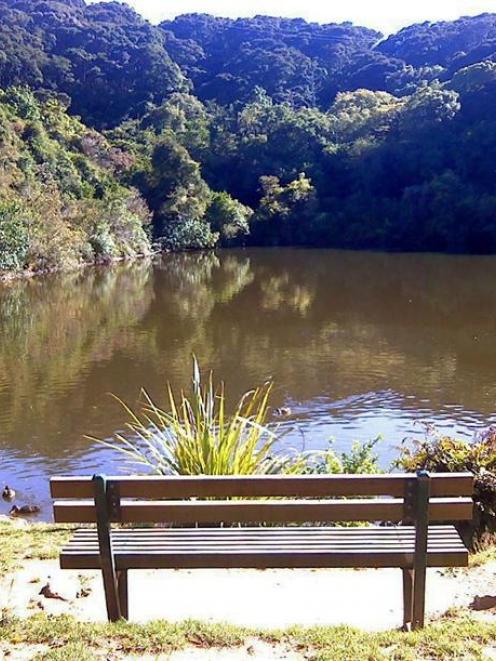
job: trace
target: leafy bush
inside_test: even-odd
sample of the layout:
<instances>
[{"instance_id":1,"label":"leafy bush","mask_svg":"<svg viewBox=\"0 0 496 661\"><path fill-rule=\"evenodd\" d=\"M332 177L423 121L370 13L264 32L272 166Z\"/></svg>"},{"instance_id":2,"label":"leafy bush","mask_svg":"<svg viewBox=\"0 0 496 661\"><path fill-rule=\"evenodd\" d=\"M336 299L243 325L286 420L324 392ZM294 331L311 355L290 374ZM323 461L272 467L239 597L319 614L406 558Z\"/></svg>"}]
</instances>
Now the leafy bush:
<instances>
[{"instance_id":1,"label":"leafy bush","mask_svg":"<svg viewBox=\"0 0 496 661\"><path fill-rule=\"evenodd\" d=\"M433 472L471 472L475 479L475 514L470 530L462 530L473 546L477 546L496 533L496 427L491 427L475 437L473 441L460 440L440 435L432 427L427 426L425 439L419 441L413 440L402 446L400 458L396 462L397 466L407 471L427 470Z\"/></svg>"},{"instance_id":2,"label":"leafy bush","mask_svg":"<svg viewBox=\"0 0 496 661\"><path fill-rule=\"evenodd\" d=\"M272 387L270 383L244 394L235 407L232 416L226 413L226 396L224 383L216 389L211 372L205 385L202 381L199 365L195 358L191 393L187 395L182 391L178 401L168 385L169 410L165 411L157 406L146 393L144 409L138 414L125 407L130 416L127 426L128 433L116 435L117 442L102 442L107 446L122 453L127 461L160 475L176 474L181 475L233 475L268 474L286 472L299 472L304 461L272 456L273 446L277 439L276 434L268 427L269 400Z\"/></svg>"},{"instance_id":3,"label":"leafy bush","mask_svg":"<svg viewBox=\"0 0 496 661\"><path fill-rule=\"evenodd\" d=\"M218 241L219 235L212 232L210 226L201 219L192 218L177 222L170 223L164 230L161 242L164 247L171 250L184 250L191 249L198 250L214 248Z\"/></svg>"},{"instance_id":4,"label":"leafy bush","mask_svg":"<svg viewBox=\"0 0 496 661\"><path fill-rule=\"evenodd\" d=\"M96 225L94 231L90 237L89 241L95 257L98 260L104 260L111 259L116 256L116 247L115 242L108 225L103 219L99 219L99 221Z\"/></svg>"},{"instance_id":5,"label":"leafy bush","mask_svg":"<svg viewBox=\"0 0 496 661\"><path fill-rule=\"evenodd\" d=\"M219 233L221 238L225 242L230 242L237 238L249 234L250 229L249 220L253 214L252 210L231 197L228 193L224 192L212 194L211 200L206 212L206 219L209 223L213 231Z\"/></svg>"},{"instance_id":6,"label":"leafy bush","mask_svg":"<svg viewBox=\"0 0 496 661\"><path fill-rule=\"evenodd\" d=\"M309 454L306 472L310 473L325 474L377 474L382 472L379 467L378 458L374 451L376 445L381 439L379 437L371 441L363 443L357 442L353 442L350 452L343 452L338 455L332 447L333 441L330 442L330 446L326 451Z\"/></svg>"},{"instance_id":7,"label":"leafy bush","mask_svg":"<svg viewBox=\"0 0 496 661\"><path fill-rule=\"evenodd\" d=\"M13 203L0 204L0 271L16 271L24 268L28 250L28 233L26 220L19 205Z\"/></svg>"}]
</instances>

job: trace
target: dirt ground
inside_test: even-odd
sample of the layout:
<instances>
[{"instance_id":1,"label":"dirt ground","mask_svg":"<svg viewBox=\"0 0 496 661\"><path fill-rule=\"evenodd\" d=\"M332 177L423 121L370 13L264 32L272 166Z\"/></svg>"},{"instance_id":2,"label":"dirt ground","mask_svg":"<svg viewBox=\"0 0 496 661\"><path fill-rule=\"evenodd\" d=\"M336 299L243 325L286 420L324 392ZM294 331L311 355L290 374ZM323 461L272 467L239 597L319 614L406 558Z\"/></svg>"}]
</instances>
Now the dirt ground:
<instances>
[{"instance_id":1,"label":"dirt ground","mask_svg":"<svg viewBox=\"0 0 496 661\"><path fill-rule=\"evenodd\" d=\"M137 622L165 619L172 622L193 619L208 622L222 622L259 629L279 629L296 625L305 626L345 624L369 631L379 631L399 627L402 622L402 582L400 569L375 570L189 570L131 571L129 577L130 620ZM7 608L14 614L23 617L42 611L52 614L70 613L82 621L105 621L106 617L102 584L99 572L60 571L57 561L29 561L18 571L4 579L0 586L0 609ZM433 619L453 609L475 608L479 617L496 619L496 561L469 569L429 570L427 582L427 616Z\"/></svg>"}]
</instances>

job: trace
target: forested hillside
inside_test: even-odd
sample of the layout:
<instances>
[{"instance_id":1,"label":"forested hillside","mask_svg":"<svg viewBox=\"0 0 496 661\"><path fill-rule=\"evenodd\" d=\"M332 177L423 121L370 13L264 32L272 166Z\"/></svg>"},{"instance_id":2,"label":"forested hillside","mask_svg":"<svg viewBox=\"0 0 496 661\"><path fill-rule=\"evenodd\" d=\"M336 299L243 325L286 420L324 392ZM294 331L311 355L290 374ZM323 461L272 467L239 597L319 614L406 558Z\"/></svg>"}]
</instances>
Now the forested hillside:
<instances>
[{"instance_id":1,"label":"forested hillside","mask_svg":"<svg viewBox=\"0 0 496 661\"><path fill-rule=\"evenodd\" d=\"M16 271L24 269L36 271L76 267L82 264L99 262L145 254L151 250L147 229L149 214L145 202L136 191L124 186L118 182L120 172L129 167L130 158L114 147L100 134L67 115L63 107L56 101L38 102L30 91L12 88L0 92L0 271Z\"/></svg>"},{"instance_id":2,"label":"forested hillside","mask_svg":"<svg viewBox=\"0 0 496 661\"><path fill-rule=\"evenodd\" d=\"M0 223L0 269L42 268L147 251L153 239L168 249L202 248L243 243L262 245L305 245L402 250L496 252L496 173L493 156L496 148L496 13L444 23L413 25L387 38L373 30L348 24L317 25L300 20L263 17L236 20L188 14L154 27L126 5L115 2L86 4L84 0L0 0ZM47 256L34 250L31 228L36 216L39 231L58 237L59 247ZM37 190L53 204L59 200L57 233L48 226L50 215L37 210ZM61 255L62 246L70 246L69 255Z\"/></svg>"}]
</instances>

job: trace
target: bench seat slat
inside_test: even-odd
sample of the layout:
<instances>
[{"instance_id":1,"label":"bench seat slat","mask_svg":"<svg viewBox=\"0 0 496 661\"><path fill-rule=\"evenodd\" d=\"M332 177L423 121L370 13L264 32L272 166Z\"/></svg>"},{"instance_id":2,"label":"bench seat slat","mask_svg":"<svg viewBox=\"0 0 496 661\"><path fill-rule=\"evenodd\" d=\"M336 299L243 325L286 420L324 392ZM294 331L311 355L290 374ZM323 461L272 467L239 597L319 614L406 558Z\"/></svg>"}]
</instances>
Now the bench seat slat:
<instances>
[{"instance_id":1,"label":"bench seat slat","mask_svg":"<svg viewBox=\"0 0 496 661\"><path fill-rule=\"evenodd\" d=\"M251 537L255 536L277 540L282 535L289 538L313 538L319 541L323 538L348 538L353 535L359 538L367 538L371 536L384 539L390 536L403 539L415 539L415 526L390 526L332 527L313 527L270 527L262 528L258 527L204 528L116 528L112 530L112 541L129 538L143 538L152 540L158 536L173 540L178 537L194 541L196 537L214 537L222 540L236 538L241 535ZM460 535L453 525L437 525L429 527L429 541L433 541L441 538L460 539ZM95 528L81 528L74 531L71 543L87 537L92 540L97 541L97 532Z\"/></svg>"},{"instance_id":2,"label":"bench seat slat","mask_svg":"<svg viewBox=\"0 0 496 661\"><path fill-rule=\"evenodd\" d=\"M297 568L342 567L412 567L414 554L414 529L409 527L391 529L380 527L359 529L333 529L328 536L320 534L323 529L285 528L285 540L281 542L281 528L274 531L270 528L260 530L246 529L247 539L239 539L239 529L219 529L215 531L194 529L181 529L181 537L177 538L175 530L160 529L161 537L157 541L157 530L138 529L134 540L132 530L113 530L112 537L117 569L160 568L264 568L293 567ZM454 526L442 526L429 528L428 566L467 566L468 553ZM96 531L77 531L70 543L62 550L60 567L70 569L99 569L100 561ZM203 532L210 537L207 541L197 537ZM257 537L250 537L256 531Z\"/></svg>"},{"instance_id":3,"label":"bench seat slat","mask_svg":"<svg viewBox=\"0 0 496 661\"><path fill-rule=\"evenodd\" d=\"M319 501L305 500L211 501L121 501L119 522L124 523L148 522L153 523L167 522L182 523L251 522L278 523L328 521L401 521L404 514L403 499L385 499L329 500ZM432 522L470 520L473 514L473 502L471 498L432 498L429 505L429 518ZM96 513L94 503L90 501L54 501L54 518L57 523L85 523L96 522Z\"/></svg>"},{"instance_id":4,"label":"bench seat slat","mask_svg":"<svg viewBox=\"0 0 496 661\"><path fill-rule=\"evenodd\" d=\"M378 528L382 537L403 537L414 538L414 526L389 526L385 527L369 526L359 526L350 528L319 526L305 526L296 528L271 526L270 528L262 527L204 528L115 528L112 534L122 539L129 538L138 539L142 537L146 539L165 537L169 539L194 538L199 539L210 538L217 539L229 534L231 538L265 538L269 528L272 538L284 539L298 534L300 538L311 537L328 538L357 536L361 538L368 537L375 537ZM444 537L451 538L457 534L452 525L435 525L436 539ZM74 538L82 539L95 537L95 528L83 528L74 531Z\"/></svg>"},{"instance_id":5,"label":"bench seat slat","mask_svg":"<svg viewBox=\"0 0 496 661\"><path fill-rule=\"evenodd\" d=\"M194 497L268 497L272 496L293 497L384 496L402 497L408 480L415 480L415 476L400 474L389 475L297 476L187 476L108 477L109 484L117 483L121 497L126 498L171 499ZM435 497L460 496L471 495L473 488L473 476L469 474L440 474L432 474L431 495ZM83 499L93 497L94 487L90 477L55 477L50 480L52 498L57 499Z\"/></svg>"},{"instance_id":6,"label":"bench seat slat","mask_svg":"<svg viewBox=\"0 0 496 661\"><path fill-rule=\"evenodd\" d=\"M242 549L247 550L316 550L321 549L329 552L338 549L343 549L345 550L357 548L357 544L336 543L320 544L308 542L299 543L295 542L286 544L254 543L199 544L195 546L195 551L201 552L211 550L225 551ZM145 553L149 551L174 551L187 552L191 550L191 545L186 542L182 544L153 544L147 545L130 543L119 545L116 552L120 553L126 550ZM368 547L367 548L413 550L414 546L411 544L381 544L380 542L372 543L368 542L360 548ZM462 549L462 546L450 544L437 544L433 543L428 547L433 551L437 549L444 550L453 550ZM75 552L92 552L97 553L98 547L89 545L80 547Z\"/></svg>"},{"instance_id":7,"label":"bench seat slat","mask_svg":"<svg viewBox=\"0 0 496 661\"><path fill-rule=\"evenodd\" d=\"M116 557L116 569L194 569L235 568L239 569L252 568L257 569L282 568L306 568L310 569L327 568L413 568L414 552L374 552L364 551L360 552L313 553L275 552L271 554L244 553L217 553L181 554L159 552L155 555L125 554ZM427 567L467 567L467 561L461 553L443 551L438 553L428 553L427 560ZM92 555L87 557L79 555L72 558L61 556L61 568L66 569L99 569L100 565L97 557Z\"/></svg>"},{"instance_id":8,"label":"bench seat slat","mask_svg":"<svg viewBox=\"0 0 496 661\"><path fill-rule=\"evenodd\" d=\"M319 541L308 538L304 538L298 541L298 545L354 546L359 541L365 544L387 546L402 544L402 546L413 546L414 542L410 539L402 540L397 540L390 538L383 540L379 540L376 538L365 538L362 540L354 540L349 538L338 539L338 538ZM154 540L145 540L141 539L135 540L127 539L119 541L119 548L126 546L131 546L139 548L166 547L182 547L186 546L190 547L193 542L191 540L183 539L176 541L162 539L158 541ZM267 542L262 539L234 539L229 542L230 546L264 546ZM194 542L198 548L217 547L223 543L218 540L199 540L195 538ZM446 547L450 547L454 545L451 539L440 539L432 542L430 546ZM97 550L98 546L94 541L78 541L78 548L89 548ZM281 548L287 546L293 546L297 543L289 538L283 541L277 539L272 543L276 543Z\"/></svg>"},{"instance_id":9,"label":"bench seat slat","mask_svg":"<svg viewBox=\"0 0 496 661\"><path fill-rule=\"evenodd\" d=\"M341 547L352 548L357 546L357 542L352 540L332 540L318 541L305 539L303 540L288 540L282 544L279 539L274 542L269 542L262 540L231 540L223 542L215 541L195 541L195 548L199 549L218 548L239 548L243 547L266 548L268 544L278 548L304 548L311 547L330 548ZM164 540L159 541L125 540L116 543L118 550L131 547L138 550L161 549L191 549L191 542L184 540L179 542ZM384 541L376 538L375 540L367 539L362 541L362 546L366 545L370 547L379 546L383 548L391 547L414 548L414 543L410 540L388 540ZM462 543L454 543L450 540L431 541L429 548L451 548L456 547L463 548ZM98 544L91 542L78 543L76 549L98 551Z\"/></svg>"}]
</instances>

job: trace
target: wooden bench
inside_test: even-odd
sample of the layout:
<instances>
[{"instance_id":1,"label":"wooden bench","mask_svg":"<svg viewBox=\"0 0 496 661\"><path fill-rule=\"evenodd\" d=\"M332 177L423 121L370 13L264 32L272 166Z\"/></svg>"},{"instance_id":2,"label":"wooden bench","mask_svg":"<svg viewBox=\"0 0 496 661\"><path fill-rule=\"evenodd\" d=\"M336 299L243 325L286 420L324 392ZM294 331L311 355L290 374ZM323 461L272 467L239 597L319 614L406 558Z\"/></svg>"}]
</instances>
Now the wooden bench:
<instances>
[{"instance_id":1,"label":"wooden bench","mask_svg":"<svg viewBox=\"0 0 496 661\"><path fill-rule=\"evenodd\" d=\"M403 570L404 627L420 628L424 625L426 568L468 566L468 552L452 522L472 520L473 477L469 474L421 474L417 476L400 474L382 475L210 477L54 477L51 482L55 521L61 523L96 523L96 527L77 530L69 544L61 551L60 562L62 569L102 569L108 616L111 621L128 617L128 570L172 568L399 568ZM324 525L336 522L375 522L372 526L340 527ZM160 527L137 527L136 524L160 524ZM401 524L378 526L378 522ZM126 525L112 529L113 523Z\"/></svg>"}]
</instances>

